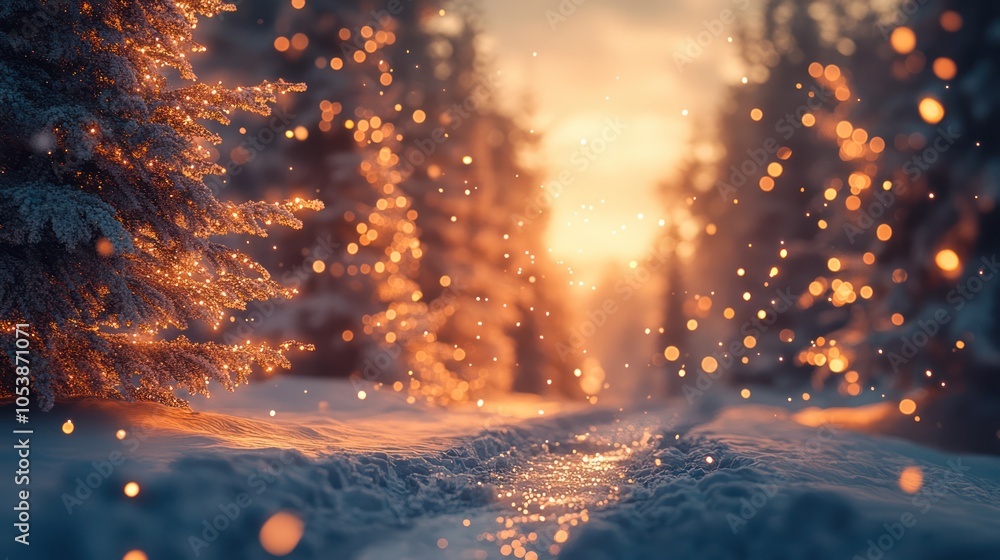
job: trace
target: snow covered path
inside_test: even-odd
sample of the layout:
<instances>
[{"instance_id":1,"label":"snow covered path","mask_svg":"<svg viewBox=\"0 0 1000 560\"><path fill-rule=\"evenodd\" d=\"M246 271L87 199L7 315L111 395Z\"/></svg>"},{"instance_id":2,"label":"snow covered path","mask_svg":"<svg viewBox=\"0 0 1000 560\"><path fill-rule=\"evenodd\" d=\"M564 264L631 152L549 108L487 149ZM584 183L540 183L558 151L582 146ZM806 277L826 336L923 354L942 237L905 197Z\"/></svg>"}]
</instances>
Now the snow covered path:
<instances>
[{"instance_id":1,"label":"snow covered path","mask_svg":"<svg viewBox=\"0 0 1000 560\"><path fill-rule=\"evenodd\" d=\"M674 419L647 414L630 414L554 445L544 445L542 452L498 479L498 500L473 516L466 512L419 520L404 536L369 547L361 558L565 558L598 560L628 558L735 559L939 559L1000 557L1000 459L946 455L904 442L874 438L828 426L811 428L794 424L782 409L747 407L723 411L715 419L696 426L682 426ZM435 550L441 538L447 540L447 549Z\"/></svg>"},{"instance_id":2,"label":"snow covered path","mask_svg":"<svg viewBox=\"0 0 1000 560\"><path fill-rule=\"evenodd\" d=\"M634 481L628 478L629 466L638 453L649 455L652 448L652 432L629 423L625 429L617 420L591 424L592 418L571 418L565 426L569 431L531 443L527 449L511 449L523 459L504 471L489 474L488 483L495 500L476 511L465 512L419 521L406 535L392 541L373 544L361 557L368 559L395 558L524 558L530 560L557 556L571 535L588 523L595 512L613 508L621 498L623 488Z\"/></svg>"},{"instance_id":3,"label":"snow covered path","mask_svg":"<svg viewBox=\"0 0 1000 560\"><path fill-rule=\"evenodd\" d=\"M1000 550L1000 458L947 455L901 441L869 436L837 428L800 426L784 409L754 405L693 409L681 402L648 404L648 409L572 409L559 412L548 404L521 402L519 415L486 414L476 410L444 412L401 404L395 397L375 395L360 403L346 384L327 386L308 380L309 389L286 381L283 386L249 390L235 403L195 404L197 415L156 406L80 402L51 412L33 448L38 450L34 558L118 559L129 549L143 549L151 560L192 558L257 560L274 557L261 548L260 527L276 512L289 511L305 523L301 539L287 558L429 559L558 558L799 559L996 559ZM282 390L291 392L276 400L289 408L270 415L265 394ZM140 495L128 499L121 490L130 480L139 483ZM75 432L67 437L59 429L66 416L74 418Z\"/></svg>"},{"instance_id":4,"label":"snow covered path","mask_svg":"<svg viewBox=\"0 0 1000 560\"><path fill-rule=\"evenodd\" d=\"M721 410L713 420L677 432L675 443L666 436L653 461L636 461L628 473L635 482L621 504L599 516L565 552L572 558L775 558L802 559L897 558L904 559L997 558L1000 545L1000 462L996 458L962 457L940 453L905 442L873 437L825 426L814 428L794 424L784 410L764 407L746 407Z\"/></svg>"}]
</instances>

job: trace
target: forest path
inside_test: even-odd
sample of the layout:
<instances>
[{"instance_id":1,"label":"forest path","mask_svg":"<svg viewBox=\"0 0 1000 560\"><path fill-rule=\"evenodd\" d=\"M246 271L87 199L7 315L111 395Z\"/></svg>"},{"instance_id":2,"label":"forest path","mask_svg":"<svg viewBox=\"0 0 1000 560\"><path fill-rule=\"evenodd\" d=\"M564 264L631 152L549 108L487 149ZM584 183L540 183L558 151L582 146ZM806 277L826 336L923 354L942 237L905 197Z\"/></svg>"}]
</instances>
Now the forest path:
<instances>
[{"instance_id":1,"label":"forest path","mask_svg":"<svg viewBox=\"0 0 1000 560\"><path fill-rule=\"evenodd\" d=\"M872 556L868 559L993 559L1000 548L1000 458L956 455L889 438L824 426L801 426L788 408L743 402L642 401L621 409L604 405L562 408L535 400L506 404L531 415L502 416L482 410L459 411L400 405L398 396L375 393L360 401L349 384L289 379L239 393L228 403L215 399L183 425L160 405L108 403L61 406L37 424L33 442L33 497L46 507L37 515L37 533L66 537L37 541L38 558L117 559L132 547L150 551L149 559L262 560L273 557L260 546L261 525L279 511L290 512L304 523L290 560L349 559L540 559L607 560L622 558L841 560ZM126 498L121 489L132 480L142 488L137 498ZM276 392L288 400L270 416ZM60 430L66 417L75 421L72 435ZM67 506L68 494L80 499Z\"/></svg>"},{"instance_id":2,"label":"forest path","mask_svg":"<svg viewBox=\"0 0 1000 560\"><path fill-rule=\"evenodd\" d=\"M531 441L532 451L517 449L511 451L522 458L507 470L491 473L486 478L495 499L489 506L416 520L413 527L387 541L367 547L360 558L371 560L389 558L425 558L464 559L523 558L530 560L555 557L572 535L590 521L594 512L612 508L622 497L623 487L635 482L628 475L639 457L649 458L663 423L661 419L644 414L630 415L595 422L593 412L563 417L561 423L569 428L557 438L547 433L539 440Z\"/></svg>"},{"instance_id":3,"label":"forest path","mask_svg":"<svg viewBox=\"0 0 1000 560\"><path fill-rule=\"evenodd\" d=\"M882 436L871 436L831 426L810 427L796 423L786 409L763 406L699 410L678 403L650 403L648 412L633 408L596 423L587 414L567 415L559 424L568 428L560 437L523 427L534 452L526 452L524 441L511 455L519 460L507 470L490 473L492 500L463 510L413 518L408 528L383 534L379 541L367 544L357 557L364 559L541 559L608 560L620 558L741 559L760 560L778 558L816 560L946 558L994 559L1000 544L1000 458L952 455Z\"/></svg>"}]
</instances>

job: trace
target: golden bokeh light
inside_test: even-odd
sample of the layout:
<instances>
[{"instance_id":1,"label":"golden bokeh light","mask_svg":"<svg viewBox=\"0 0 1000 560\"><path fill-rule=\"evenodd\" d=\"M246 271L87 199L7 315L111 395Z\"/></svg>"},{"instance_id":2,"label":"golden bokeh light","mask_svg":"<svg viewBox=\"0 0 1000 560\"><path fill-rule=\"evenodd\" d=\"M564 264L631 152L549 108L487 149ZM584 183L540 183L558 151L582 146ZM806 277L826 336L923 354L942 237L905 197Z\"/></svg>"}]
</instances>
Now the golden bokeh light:
<instances>
[{"instance_id":1,"label":"golden bokeh light","mask_svg":"<svg viewBox=\"0 0 1000 560\"><path fill-rule=\"evenodd\" d=\"M942 104L936 99L929 97L924 97L919 103L918 108L920 115L924 121L930 124L937 124L945 117L945 110Z\"/></svg>"},{"instance_id":2,"label":"golden bokeh light","mask_svg":"<svg viewBox=\"0 0 1000 560\"><path fill-rule=\"evenodd\" d=\"M914 494L920 491L923 485L923 472L919 467L911 466L912 467L907 467L901 471L898 482L901 489L908 494Z\"/></svg>"},{"instance_id":3,"label":"golden bokeh light","mask_svg":"<svg viewBox=\"0 0 1000 560\"><path fill-rule=\"evenodd\" d=\"M963 22L962 16L957 12L949 10L942 13L940 17L940 23L943 29L949 32L957 32L962 28Z\"/></svg>"},{"instance_id":4,"label":"golden bokeh light","mask_svg":"<svg viewBox=\"0 0 1000 560\"><path fill-rule=\"evenodd\" d=\"M892 228L887 224L882 224L878 226L876 232L877 238L881 241L888 241L892 236Z\"/></svg>"},{"instance_id":5,"label":"golden bokeh light","mask_svg":"<svg viewBox=\"0 0 1000 560\"><path fill-rule=\"evenodd\" d=\"M902 414L907 415L911 415L915 412L916 408L916 404L914 400L906 398L900 401L899 405L899 409Z\"/></svg>"},{"instance_id":6,"label":"golden bokeh light","mask_svg":"<svg viewBox=\"0 0 1000 560\"><path fill-rule=\"evenodd\" d=\"M952 59L945 57L942 57L935 59L932 66L934 74L940 79L948 81L954 79L957 74L957 65Z\"/></svg>"},{"instance_id":7,"label":"golden bokeh light","mask_svg":"<svg viewBox=\"0 0 1000 560\"><path fill-rule=\"evenodd\" d=\"M668 346L664 351L664 356L667 360L671 361L675 361L680 357L680 352L678 348L674 346Z\"/></svg>"},{"instance_id":8,"label":"golden bokeh light","mask_svg":"<svg viewBox=\"0 0 1000 560\"><path fill-rule=\"evenodd\" d=\"M958 255L952 249L944 249L935 254L935 263L942 271L949 272L954 272L959 270L961 264Z\"/></svg>"},{"instance_id":9,"label":"golden bokeh light","mask_svg":"<svg viewBox=\"0 0 1000 560\"><path fill-rule=\"evenodd\" d=\"M294 49L299 50L303 50L309 45L309 40L307 36L303 33L296 33L291 40L291 45Z\"/></svg>"},{"instance_id":10,"label":"golden bokeh light","mask_svg":"<svg viewBox=\"0 0 1000 560\"><path fill-rule=\"evenodd\" d=\"M717 370L718 366L717 360L714 357L708 356L703 358L701 362L701 368L707 373L713 373Z\"/></svg>"},{"instance_id":11,"label":"golden bokeh light","mask_svg":"<svg viewBox=\"0 0 1000 560\"><path fill-rule=\"evenodd\" d=\"M114 254L115 250L113 243L108 239L102 236L97 242L95 246L97 251L100 256L105 257L109 257Z\"/></svg>"},{"instance_id":12,"label":"golden bokeh light","mask_svg":"<svg viewBox=\"0 0 1000 560\"><path fill-rule=\"evenodd\" d=\"M269 553L276 556L283 556L292 552L298 544L303 534L305 525L303 521L293 513L282 511L271 516L262 526L259 536L262 547Z\"/></svg>"},{"instance_id":13,"label":"golden bokeh light","mask_svg":"<svg viewBox=\"0 0 1000 560\"><path fill-rule=\"evenodd\" d=\"M890 38L890 42L894 50L900 54L908 54L916 48L916 35L909 27L901 26L892 31Z\"/></svg>"}]
</instances>

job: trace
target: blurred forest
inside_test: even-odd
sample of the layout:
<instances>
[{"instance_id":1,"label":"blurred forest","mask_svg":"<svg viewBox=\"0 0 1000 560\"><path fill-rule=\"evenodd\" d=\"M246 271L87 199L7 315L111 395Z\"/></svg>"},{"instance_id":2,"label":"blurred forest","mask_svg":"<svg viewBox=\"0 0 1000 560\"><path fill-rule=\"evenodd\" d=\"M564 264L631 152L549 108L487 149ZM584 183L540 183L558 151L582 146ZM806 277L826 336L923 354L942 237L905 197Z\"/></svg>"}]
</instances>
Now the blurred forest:
<instances>
[{"instance_id":1,"label":"blurred forest","mask_svg":"<svg viewBox=\"0 0 1000 560\"><path fill-rule=\"evenodd\" d=\"M958 418L961 426L941 439L995 443L1000 424L995 412L1000 392L998 329L1000 282L996 282L1000 164L994 149L1000 129L997 99L1000 5L969 0L906 2L878 11L866 3L849 1L798 2L771 0L765 4L760 24L744 26L739 39L749 69L744 83L733 87L717 125L719 142L697 137L683 171L663 186L669 207L697 225L697 234L681 241L683 259L671 280L663 338L665 354L654 359L667 367L672 392L697 395L697 377L708 376L742 387L764 383L790 392L832 389L859 403L875 401L887 394L906 396L899 409L910 415L909 401L922 404L901 430L915 429L913 419L941 429L941 418ZM695 333L685 321L697 320Z\"/></svg>"},{"instance_id":2,"label":"blurred forest","mask_svg":"<svg viewBox=\"0 0 1000 560\"><path fill-rule=\"evenodd\" d=\"M202 71L206 81L240 82L262 74L308 83L308 92L281 97L273 118L234 119L214 157L229 169L226 179L214 178L213 188L222 198L271 200L289 195L321 199L327 207L298 231L280 232L249 249L279 280L300 290L294 300L254 304L214 336L225 342L295 338L312 342L317 349L294 360L296 375L351 376L363 384L380 384L440 403L479 398L494 391L575 392L574 363L560 359L555 350L566 319L556 292L562 280L546 259L542 236L546 223L545 215L525 215L525 209L539 187L539 172L522 162L539 139L495 107L502 79L480 52L477 13L429 0L406 2L247 2L207 24L209 57Z\"/></svg>"},{"instance_id":3,"label":"blurred forest","mask_svg":"<svg viewBox=\"0 0 1000 560\"><path fill-rule=\"evenodd\" d=\"M997 442L1000 378L997 202L1000 164L995 154L1000 6L969 0L869 3L847 0L767 0L734 36L747 75L730 89L712 133L694 136L686 162L662 186L666 217L649 267L667 288L660 303L630 288L618 316L567 297L570 265L550 261L543 170L531 162L540 145L529 106L513 114L500 108L505 78L492 64L475 4L438 1L237 2L235 13L216 0L199 6L163 4L168 16L153 20L141 5L37 13L37 4L22 0L2 12L33 24L7 34L10 108L9 157L0 163L11 192L0 207L12 271L29 261L44 294L6 274L1 312L36 324L57 373L43 379L43 396L85 394L183 404L173 390L203 393L212 378L231 388L258 366L266 376L293 363L295 374L352 378L358 391L391 389L417 401L447 404L516 391L591 397L624 379L650 396L661 386L694 402L717 381L747 397L753 384L808 399L823 392L857 404L896 399L910 429L962 418L963 435L940 432L945 439ZM53 44L47 37L62 25L82 30ZM642 330L660 341L647 366ZM658 333L647 327L649 309L662 311ZM223 84L257 83L263 76L277 81L228 91ZM598 336L593 316L615 326ZM127 40L137 47L118 50L109 45ZM114 39L94 44L89 31ZM191 64L187 52L210 51ZM320 210L300 222L295 211ZM601 291L622 278L611 273Z\"/></svg>"}]
</instances>

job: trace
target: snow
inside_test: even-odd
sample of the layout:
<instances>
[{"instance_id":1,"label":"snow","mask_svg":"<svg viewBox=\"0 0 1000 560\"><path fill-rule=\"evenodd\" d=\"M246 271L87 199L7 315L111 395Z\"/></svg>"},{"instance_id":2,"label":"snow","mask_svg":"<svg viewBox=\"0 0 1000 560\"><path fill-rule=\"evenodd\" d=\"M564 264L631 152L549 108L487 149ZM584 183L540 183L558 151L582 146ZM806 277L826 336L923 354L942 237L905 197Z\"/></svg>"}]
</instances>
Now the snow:
<instances>
[{"instance_id":1,"label":"snow","mask_svg":"<svg viewBox=\"0 0 1000 560\"><path fill-rule=\"evenodd\" d=\"M1000 545L996 530L1000 521L1000 464L997 460L946 455L905 442L875 438L829 426L814 428L794 424L785 410L752 406L724 410L712 421L680 432L680 440L663 439L655 455L662 460L659 468L647 459L635 462L628 475L636 481L628 497L582 533L564 552L573 558L650 557L650 551L663 550L678 558L917 558L995 558ZM908 467L918 467L924 482L918 493L910 494L899 488L900 473ZM891 535L882 539L884 552L876 549L868 556L869 538L877 543L884 532ZM906 515L912 527L903 527L899 520Z\"/></svg>"},{"instance_id":2,"label":"snow","mask_svg":"<svg viewBox=\"0 0 1000 560\"><path fill-rule=\"evenodd\" d=\"M956 455L902 441L811 421L779 405L709 401L697 408L681 401L649 402L623 409L600 406L570 406L519 395L483 406L444 410L406 404L400 395L339 381L285 377L193 402L194 413L147 403L129 404L84 399L63 403L36 421L32 449L33 537L31 558L118 559L131 549L144 550L151 560L190 558L253 560L271 558L258 536L265 521L279 511L291 512L305 523L303 536L288 558L443 559L532 558L867 559L997 558L1000 544L1000 458ZM140 494L130 499L121 490L131 480L139 484ZM59 429L70 417L76 429L68 436Z\"/></svg>"}]
</instances>

